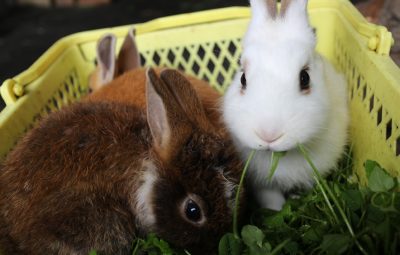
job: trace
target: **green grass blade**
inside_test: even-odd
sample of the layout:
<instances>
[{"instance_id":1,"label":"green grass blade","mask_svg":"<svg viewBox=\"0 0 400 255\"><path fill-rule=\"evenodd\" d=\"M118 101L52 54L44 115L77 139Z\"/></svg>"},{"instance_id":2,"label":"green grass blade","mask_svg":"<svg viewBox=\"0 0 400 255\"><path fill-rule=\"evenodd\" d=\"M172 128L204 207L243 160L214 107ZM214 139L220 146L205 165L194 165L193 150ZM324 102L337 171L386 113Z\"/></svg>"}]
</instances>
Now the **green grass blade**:
<instances>
[{"instance_id":1,"label":"green grass blade","mask_svg":"<svg viewBox=\"0 0 400 255\"><path fill-rule=\"evenodd\" d=\"M271 158L271 163L269 171L268 180L270 182L277 168L281 157L283 157L286 153L285 151L281 152L276 152L272 151Z\"/></svg>"},{"instance_id":2,"label":"green grass blade","mask_svg":"<svg viewBox=\"0 0 400 255\"><path fill-rule=\"evenodd\" d=\"M341 205L334 194L320 174L311 160L308 153L305 149L301 144L298 144L298 147L301 152L312 169L314 173L314 178L316 181L321 190L325 190L333 201L337 208L346 226L347 227L350 234L353 238L354 239L357 246L362 253L366 255L367 253L366 252L358 241L355 235L352 227ZM324 198L327 202L328 205L333 212L336 219L337 219L337 217L330 202L328 198L325 193Z\"/></svg>"},{"instance_id":3,"label":"green grass blade","mask_svg":"<svg viewBox=\"0 0 400 255\"><path fill-rule=\"evenodd\" d=\"M140 245L140 241L142 240L138 239L137 238L136 243L134 249L132 253L132 255L136 255L138 251Z\"/></svg>"},{"instance_id":4,"label":"green grass blade","mask_svg":"<svg viewBox=\"0 0 400 255\"><path fill-rule=\"evenodd\" d=\"M323 184L323 180L319 172L311 160L307 152L301 144L299 144L298 147L301 152L308 163L311 167L314 173L313 177L323 196L326 203L332 214L332 216L335 220L336 223L339 223L339 220L336 214L326 192L326 188Z\"/></svg>"},{"instance_id":5,"label":"green grass blade","mask_svg":"<svg viewBox=\"0 0 400 255\"><path fill-rule=\"evenodd\" d=\"M235 202L235 206L233 214L233 231L235 238L239 238L238 230L237 225L237 217L239 202L240 191L243 184L244 178L245 176L251 161L253 158L255 154L256 150L252 150L249 155L242 173L237 191L236 192Z\"/></svg>"},{"instance_id":6,"label":"green grass blade","mask_svg":"<svg viewBox=\"0 0 400 255\"><path fill-rule=\"evenodd\" d=\"M279 253L285 246L289 241L290 243L290 239L287 239L281 243L274 248L270 254L270 255L274 255Z\"/></svg>"}]
</instances>

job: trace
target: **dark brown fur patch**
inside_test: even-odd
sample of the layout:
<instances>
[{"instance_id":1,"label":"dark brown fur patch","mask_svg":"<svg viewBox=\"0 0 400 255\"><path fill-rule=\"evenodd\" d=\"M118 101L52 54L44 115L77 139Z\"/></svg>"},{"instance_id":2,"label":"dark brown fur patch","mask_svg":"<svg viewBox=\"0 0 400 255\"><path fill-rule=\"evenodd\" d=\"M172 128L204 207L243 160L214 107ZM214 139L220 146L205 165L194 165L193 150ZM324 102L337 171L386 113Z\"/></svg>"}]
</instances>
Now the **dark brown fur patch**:
<instances>
[{"instance_id":1,"label":"dark brown fur patch","mask_svg":"<svg viewBox=\"0 0 400 255\"><path fill-rule=\"evenodd\" d=\"M148 152L151 142L143 113L133 107L110 103L99 103L95 104L78 104L51 115L40 123L38 127L29 132L10 154L4 163L0 178L0 202L1 230L2 242L1 247L5 247L6 254L55 254L57 250L74 251L80 254L88 254L91 247L109 254L118 254L127 253L131 248L131 243L135 235L135 218L130 209L129 193L136 187L129 187L129 183L136 177L141 157Z\"/></svg>"}]
</instances>

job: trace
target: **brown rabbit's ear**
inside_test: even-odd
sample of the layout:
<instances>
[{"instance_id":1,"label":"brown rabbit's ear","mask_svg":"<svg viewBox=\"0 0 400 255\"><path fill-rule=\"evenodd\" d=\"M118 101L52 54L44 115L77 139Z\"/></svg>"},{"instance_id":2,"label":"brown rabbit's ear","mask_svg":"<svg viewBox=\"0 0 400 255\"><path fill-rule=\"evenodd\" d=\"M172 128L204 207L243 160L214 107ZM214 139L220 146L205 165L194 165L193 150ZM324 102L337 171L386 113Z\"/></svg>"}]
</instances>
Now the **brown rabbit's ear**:
<instances>
[{"instance_id":1,"label":"brown rabbit's ear","mask_svg":"<svg viewBox=\"0 0 400 255\"><path fill-rule=\"evenodd\" d=\"M157 151L167 150L168 145L171 139L171 129L168 121L166 108L162 99L159 94L154 87L159 87L164 86L161 81L156 75L153 69L148 69L146 73L147 77L146 87L147 107L147 119L148 123L153 139L153 143Z\"/></svg>"},{"instance_id":2,"label":"brown rabbit's ear","mask_svg":"<svg viewBox=\"0 0 400 255\"><path fill-rule=\"evenodd\" d=\"M97 46L96 50L97 58L97 65L96 69L92 75L90 79L89 87L94 91L98 89L107 83L113 80L117 72L117 68L115 62L116 61L115 56L115 51L116 39L114 35L110 34L106 34L99 40Z\"/></svg>"},{"instance_id":3,"label":"brown rabbit's ear","mask_svg":"<svg viewBox=\"0 0 400 255\"><path fill-rule=\"evenodd\" d=\"M118 75L122 74L130 70L140 67L140 56L135 40L135 28L131 27L133 28L129 29L128 33L125 38L117 58L118 71Z\"/></svg>"},{"instance_id":4,"label":"brown rabbit's ear","mask_svg":"<svg viewBox=\"0 0 400 255\"><path fill-rule=\"evenodd\" d=\"M149 68L146 73L147 77L146 89L147 103L147 120L153 139L154 146L157 152L163 160L167 161L172 156L174 152L177 152L182 141L189 135L192 130L192 125L174 95L163 80L159 78L153 69Z\"/></svg>"},{"instance_id":5,"label":"brown rabbit's ear","mask_svg":"<svg viewBox=\"0 0 400 255\"><path fill-rule=\"evenodd\" d=\"M190 82L186 78L183 74L176 70L170 69L165 69L160 73L160 77L167 86L172 93L174 97L186 115L187 118L196 126L198 126L205 130L207 130L212 127L208 118L205 113L204 107L195 90Z\"/></svg>"}]
</instances>

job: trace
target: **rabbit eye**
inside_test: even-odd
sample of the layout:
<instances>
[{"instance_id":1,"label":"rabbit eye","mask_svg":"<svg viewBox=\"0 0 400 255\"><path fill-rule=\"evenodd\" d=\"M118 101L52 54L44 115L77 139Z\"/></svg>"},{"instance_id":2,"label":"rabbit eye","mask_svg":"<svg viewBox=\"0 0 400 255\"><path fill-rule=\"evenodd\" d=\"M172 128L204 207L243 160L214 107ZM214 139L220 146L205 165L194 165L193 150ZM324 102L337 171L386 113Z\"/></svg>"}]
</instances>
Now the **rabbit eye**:
<instances>
[{"instance_id":1,"label":"rabbit eye","mask_svg":"<svg viewBox=\"0 0 400 255\"><path fill-rule=\"evenodd\" d=\"M202 225L206 221L204 209L204 204L200 197L196 196L198 195L191 194L185 199L181 205L181 214L185 220L193 224L200 225Z\"/></svg>"},{"instance_id":2,"label":"rabbit eye","mask_svg":"<svg viewBox=\"0 0 400 255\"><path fill-rule=\"evenodd\" d=\"M309 75L307 71L307 69L303 69L300 73L300 90L303 92L308 92L308 91L310 88L310 79Z\"/></svg>"},{"instance_id":3,"label":"rabbit eye","mask_svg":"<svg viewBox=\"0 0 400 255\"><path fill-rule=\"evenodd\" d=\"M185 213L187 218L191 221L197 222L201 219L202 215L200 207L196 204L193 200L189 199L186 204L186 206Z\"/></svg>"},{"instance_id":4,"label":"rabbit eye","mask_svg":"<svg viewBox=\"0 0 400 255\"><path fill-rule=\"evenodd\" d=\"M240 80L242 85L242 90L245 90L247 85L246 83L246 79L244 71L243 73Z\"/></svg>"}]
</instances>

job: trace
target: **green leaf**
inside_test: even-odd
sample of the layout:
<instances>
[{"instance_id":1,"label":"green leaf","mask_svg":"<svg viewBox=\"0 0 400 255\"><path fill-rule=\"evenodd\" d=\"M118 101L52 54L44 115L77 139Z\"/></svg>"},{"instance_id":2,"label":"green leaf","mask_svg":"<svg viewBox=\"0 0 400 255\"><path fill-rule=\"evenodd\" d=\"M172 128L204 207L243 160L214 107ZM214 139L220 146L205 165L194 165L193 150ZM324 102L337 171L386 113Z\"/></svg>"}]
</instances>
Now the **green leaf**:
<instances>
[{"instance_id":1,"label":"green leaf","mask_svg":"<svg viewBox=\"0 0 400 255\"><path fill-rule=\"evenodd\" d=\"M370 160L367 160L365 163L365 169L367 178L369 179L371 174L375 167L379 167L378 163L374 161Z\"/></svg>"},{"instance_id":2,"label":"green leaf","mask_svg":"<svg viewBox=\"0 0 400 255\"><path fill-rule=\"evenodd\" d=\"M305 243L319 242L321 239L321 234L318 228L310 228L305 232L304 233L302 237Z\"/></svg>"},{"instance_id":3,"label":"green leaf","mask_svg":"<svg viewBox=\"0 0 400 255\"><path fill-rule=\"evenodd\" d=\"M134 249L134 253L132 254L136 254L137 251L141 251L141 250L145 251L150 255L155 255L159 254L172 255L176 253L170 246L167 242L163 240L158 238L155 234L151 233L150 234L149 233L144 241L139 241L136 245Z\"/></svg>"},{"instance_id":4,"label":"green leaf","mask_svg":"<svg viewBox=\"0 0 400 255\"><path fill-rule=\"evenodd\" d=\"M292 209L291 204L287 203L285 203L282 209L277 213L279 214L285 218L289 218L291 217L293 213L292 214Z\"/></svg>"},{"instance_id":5,"label":"green leaf","mask_svg":"<svg viewBox=\"0 0 400 255\"><path fill-rule=\"evenodd\" d=\"M97 255L97 254L96 250L91 250L89 253L89 255Z\"/></svg>"},{"instance_id":6,"label":"green leaf","mask_svg":"<svg viewBox=\"0 0 400 255\"><path fill-rule=\"evenodd\" d=\"M353 212L348 212L350 213L349 217L351 221L354 226L358 226L360 224L361 216L359 213Z\"/></svg>"},{"instance_id":7,"label":"green leaf","mask_svg":"<svg viewBox=\"0 0 400 255\"><path fill-rule=\"evenodd\" d=\"M278 214L268 217L265 220L264 225L268 227L269 228L279 228L285 226L284 217L278 213Z\"/></svg>"},{"instance_id":8,"label":"green leaf","mask_svg":"<svg viewBox=\"0 0 400 255\"><path fill-rule=\"evenodd\" d=\"M341 254L346 251L349 246L350 245L352 240L350 236L346 234L330 234L328 235L324 235L323 240L321 245L321 249L329 254Z\"/></svg>"},{"instance_id":9,"label":"green leaf","mask_svg":"<svg viewBox=\"0 0 400 255\"><path fill-rule=\"evenodd\" d=\"M388 191L394 187L395 186L395 182L393 177L392 177L387 173L378 165L376 165L372 170L368 170L370 171L368 179L368 186L372 191L377 192L383 192Z\"/></svg>"},{"instance_id":10,"label":"green leaf","mask_svg":"<svg viewBox=\"0 0 400 255\"><path fill-rule=\"evenodd\" d=\"M366 250L370 251L371 254L379 254L376 250L376 241L369 236L368 233L366 233L362 235L357 238L361 241Z\"/></svg>"},{"instance_id":11,"label":"green leaf","mask_svg":"<svg viewBox=\"0 0 400 255\"><path fill-rule=\"evenodd\" d=\"M249 247L249 254L252 255L265 255L269 253L270 251L270 245L269 247L265 246L260 247L254 246L256 247Z\"/></svg>"},{"instance_id":12,"label":"green leaf","mask_svg":"<svg viewBox=\"0 0 400 255\"><path fill-rule=\"evenodd\" d=\"M284 247L284 250L290 254L298 254L299 252L299 246L297 242L292 241L288 242Z\"/></svg>"},{"instance_id":13,"label":"green leaf","mask_svg":"<svg viewBox=\"0 0 400 255\"><path fill-rule=\"evenodd\" d=\"M161 239L160 239L158 243L157 242L157 247L159 248L163 255L164 254L168 254L172 255L173 254L173 250L171 248L168 243Z\"/></svg>"},{"instance_id":14,"label":"green leaf","mask_svg":"<svg viewBox=\"0 0 400 255\"><path fill-rule=\"evenodd\" d=\"M247 225L243 227L241 233L243 242L249 247L258 246L258 247L262 247L263 240L265 236L263 232L257 227L252 225Z\"/></svg>"},{"instance_id":15,"label":"green leaf","mask_svg":"<svg viewBox=\"0 0 400 255\"><path fill-rule=\"evenodd\" d=\"M385 219L385 214L378 208L372 205L368 205L367 212L367 221L375 224L379 224L381 222Z\"/></svg>"},{"instance_id":16,"label":"green leaf","mask_svg":"<svg viewBox=\"0 0 400 255\"><path fill-rule=\"evenodd\" d=\"M240 239L235 238L234 234L230 233L226 233L221 239L219 243L218 252L219 255L240 255L241 253L241 244Z\"/></svg>"},{"instance_id":17,"label":"green leaf","mask_svg":"<svg viewBox=\"0 0 400 255\"><path fill-rule=\"evenodd\" d=\"M371 198L371 204L383 211L396 211L396 209L394 205L394 193L390 192L382 192L378 193L375 193Z\"/></svg>"},{"instance_id":18,"label":"green leaf","mask_svg":"<svg viewBox=\"0 0 400 255\"><path fill-rule=\"evenodd\" d=\"M391 238L391 227L390 222L388 218L384 218L386 219L384 220L378 224L377 225L373 231L380 235L380 239L381 239L384 245L384 250L388 251L391 243L393 242L394 238ZM389 254L386 252L382 254Z\"/></svg>"},{"instance_id":19,"label":"green leaf","mask_svg":"<svg viewBox=\"0 0 400 255\"><path fill-rule=\"evenodd\" d=\"M395 197L393 203L394 208L399 212L400 212L400 193L396 192L395 195Z\"/></svg>"},{"instance_id":20,"label":"green leaf","mask_svg":"<svg viewBox=\"0 0 400 255\"><path fill-rule=\"evenodd\" d=\"M359 209L360 209L363 204L363 198L361 192L358 190L343 190L341 193L341 195L347 206L350 210L355 211Z\"/></svg>"},{"instance_id":21,"label":"green leaf","mask_svg":"<svg viewBox=\"0 0 400 255\"><path fill-rule=\"evenodd\" d=\"M280 158L286 155L286 151L280 152L278 152L272 151L271 159L271 163L269 171L268 179L270 182L272 178L278 166L278 165Z\"/></svg>"}]
</instances>

